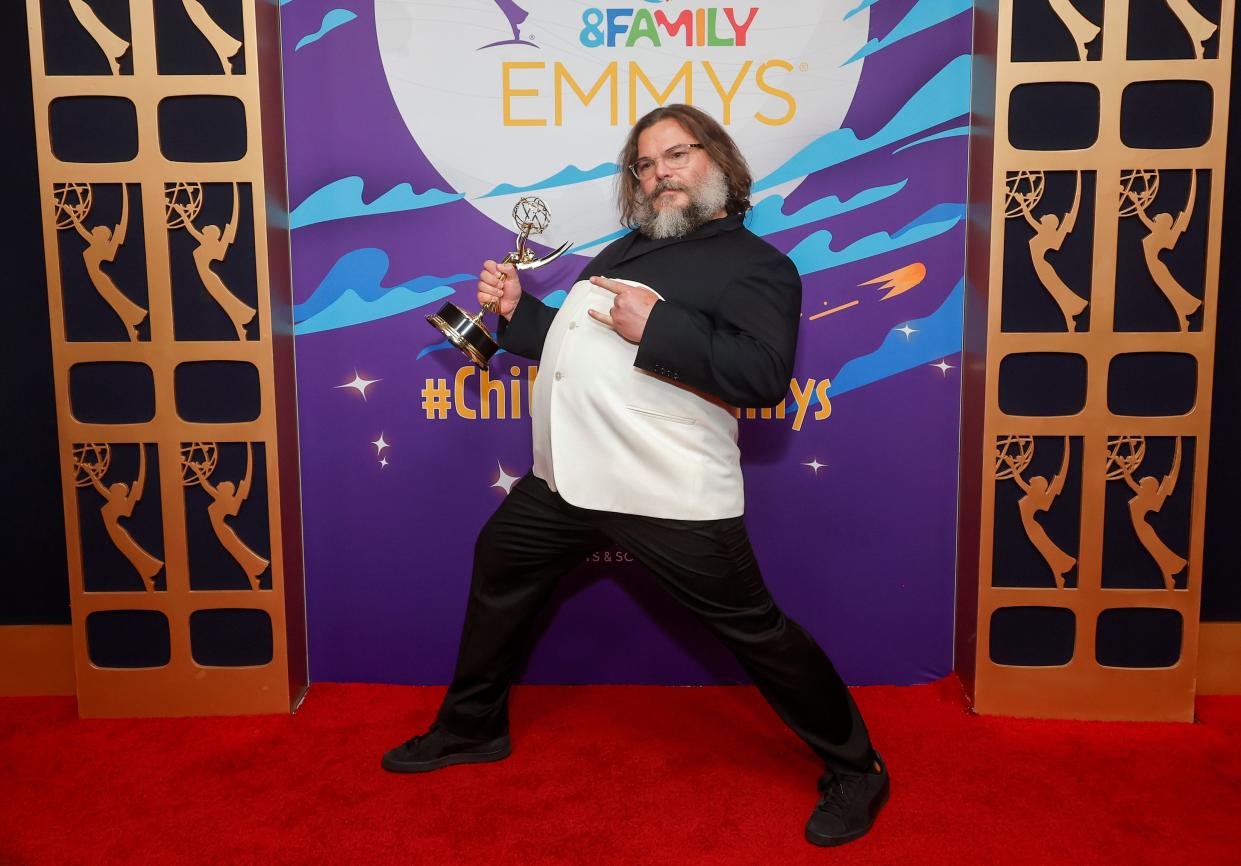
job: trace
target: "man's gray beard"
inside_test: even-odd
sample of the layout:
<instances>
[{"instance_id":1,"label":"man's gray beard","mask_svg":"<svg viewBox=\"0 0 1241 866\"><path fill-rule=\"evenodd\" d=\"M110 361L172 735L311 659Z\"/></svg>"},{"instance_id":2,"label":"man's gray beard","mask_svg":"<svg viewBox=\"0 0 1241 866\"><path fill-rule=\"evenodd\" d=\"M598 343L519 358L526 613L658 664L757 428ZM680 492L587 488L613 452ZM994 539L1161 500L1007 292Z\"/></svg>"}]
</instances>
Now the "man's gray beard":
<instances>
[{"instance_id":1,"label":"man's gray beard","mask_svg":"<svg viewBox=\"0 0 1241 866\"><path fill-rule=\"evenodd\" d=\"M718 166L712 165L696 187L675 183L662 182L653 190L650 198L640 196L636 212L637 229L643 234L653 239L661 239L683 237L714 218L717 213L725 208L728 198L728 188L725 176ZM689 203L683 207L665 207L657 210L652 202L666 189L683 189L690 197Z\"/></svg>"}]
</instances>

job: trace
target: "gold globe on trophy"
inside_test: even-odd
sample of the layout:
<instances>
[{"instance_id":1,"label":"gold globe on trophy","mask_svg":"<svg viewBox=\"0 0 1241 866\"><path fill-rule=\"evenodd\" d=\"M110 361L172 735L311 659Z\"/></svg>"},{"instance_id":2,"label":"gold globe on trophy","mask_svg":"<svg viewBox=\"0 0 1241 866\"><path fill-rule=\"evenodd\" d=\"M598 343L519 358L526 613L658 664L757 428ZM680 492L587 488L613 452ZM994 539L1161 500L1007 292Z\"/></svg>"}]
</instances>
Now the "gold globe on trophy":
<instances>
[{"instance_id":1,"label":"gold globe on trophy","mask_svg":"<svg viewBox=\"0 0 1241 866\"><path fill-rule=\"evenodd\" d=\"M485 312L497 312L491 303L485 304L477 314L471 316L452 302L447 302L434 314L425 318L480 368L486 369L490 359L498 349L498 344L481 321ZM500 263L513 263L517 270L532 270L548 264L560 257L572 245L568 241L540 259L527 245L529 236L540 234L550 225L549 211L541 199L534 197L522 197L511 212L518 229L516 249L506 254Z\"/></svg>"}]
</instances>

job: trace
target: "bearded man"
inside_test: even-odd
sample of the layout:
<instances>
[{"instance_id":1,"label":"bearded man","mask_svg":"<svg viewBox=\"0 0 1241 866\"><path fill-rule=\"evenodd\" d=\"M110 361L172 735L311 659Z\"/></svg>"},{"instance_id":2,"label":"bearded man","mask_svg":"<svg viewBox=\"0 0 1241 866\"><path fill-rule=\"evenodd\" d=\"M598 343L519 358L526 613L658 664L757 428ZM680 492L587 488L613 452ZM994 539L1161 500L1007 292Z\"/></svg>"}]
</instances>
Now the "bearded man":
<instances>
[{"instance_id":1,"label":"bearded man","mask_svg":"<svg viewBox=\"0 0 1241 866\"><path fill-rule=\"evenodd\" d=\"M801 278L791 260L744 227L752 175L732 139L714 119L689 105L669 105L650 112L631 129L620 157L619 203L622 222L635 229L607 247L587 265L558 311L525 294L513 265L486 261L477 286L478 299L500 313L500 346L540 362L531 405L534 463L483 528L476 545L472 583L453 682L430 729L385 754L381 765L393 772L425 772L457 764L499 761L511 753L506 700L530 632L559 578L596 550L618 543L647 567L666 590L729 647L775 712L826 762L818 803L806 824L805 837L816 845L842 845L867 833L889 794L888 770L872 746L858 709L829 659L809 634L780 611L763 581L743 523L743 488L734 407L768 407L784 399L792 373L801 303Z\"/></svg>"}]
</instances>

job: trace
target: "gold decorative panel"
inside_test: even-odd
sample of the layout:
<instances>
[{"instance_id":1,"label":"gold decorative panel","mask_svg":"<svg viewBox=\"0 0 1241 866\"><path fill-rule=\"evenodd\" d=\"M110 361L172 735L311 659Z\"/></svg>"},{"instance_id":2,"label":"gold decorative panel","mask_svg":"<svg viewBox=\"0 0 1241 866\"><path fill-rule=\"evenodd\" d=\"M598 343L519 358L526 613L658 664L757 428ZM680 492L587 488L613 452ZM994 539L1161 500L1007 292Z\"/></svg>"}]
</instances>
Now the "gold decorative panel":
<instances>
[{"instance_id":1,"label":"gold decorative panel","mask_svg":"<svg viewBox=\"0 0 1241 866\"><path fill-rule=\"evenodd\" d=\"M82 716L216 714L289 711L306 683L295 422L292 404L292 338L289 311L287 229L268 225L268 212L286 211L276 5L235 0L131 0L127 5L87 0L27 0L43 221L79 708Z\"/></svg>"},{"instance_id":2,"label":"gold decorative panel","mask_svg":"<svg viewBox=\"0 0 1241 866\"><path fill-rule=\"evenodd\" d=\"M1197 669L1203 537L1234 4L1162 0L1004 0L979 10L979 28L994 34L994 113L975 112L993 124L994 137L972 179L975 213L989 211L990 237L971 236L972 282L986 294L967 300L967 366L962 477L961 615L968 618L976 596L977 630L959 622L958 663L979 712L1043 717L1192 720Z\"/></svg>"}]
</instances>

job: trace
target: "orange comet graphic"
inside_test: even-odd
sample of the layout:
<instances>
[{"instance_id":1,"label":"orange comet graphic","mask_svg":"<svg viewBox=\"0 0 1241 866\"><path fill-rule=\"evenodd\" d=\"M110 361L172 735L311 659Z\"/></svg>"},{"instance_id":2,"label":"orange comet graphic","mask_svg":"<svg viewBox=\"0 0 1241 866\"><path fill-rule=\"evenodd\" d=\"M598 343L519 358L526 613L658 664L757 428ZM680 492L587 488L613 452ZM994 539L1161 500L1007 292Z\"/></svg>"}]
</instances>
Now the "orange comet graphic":
<instances>
[{"instance_id":1,"label":"orange comet graphic","mask_svg":"<svg viewBox=\"0 0 1241 866\"><path fill-rule=\"evenodd\" d=\"M860 284L862 286L883 283L877 288L890 290L879 300L886 300L911 290L922 282L926 274L926 266L919 261Z\"/></svg>"}]
</instances>

